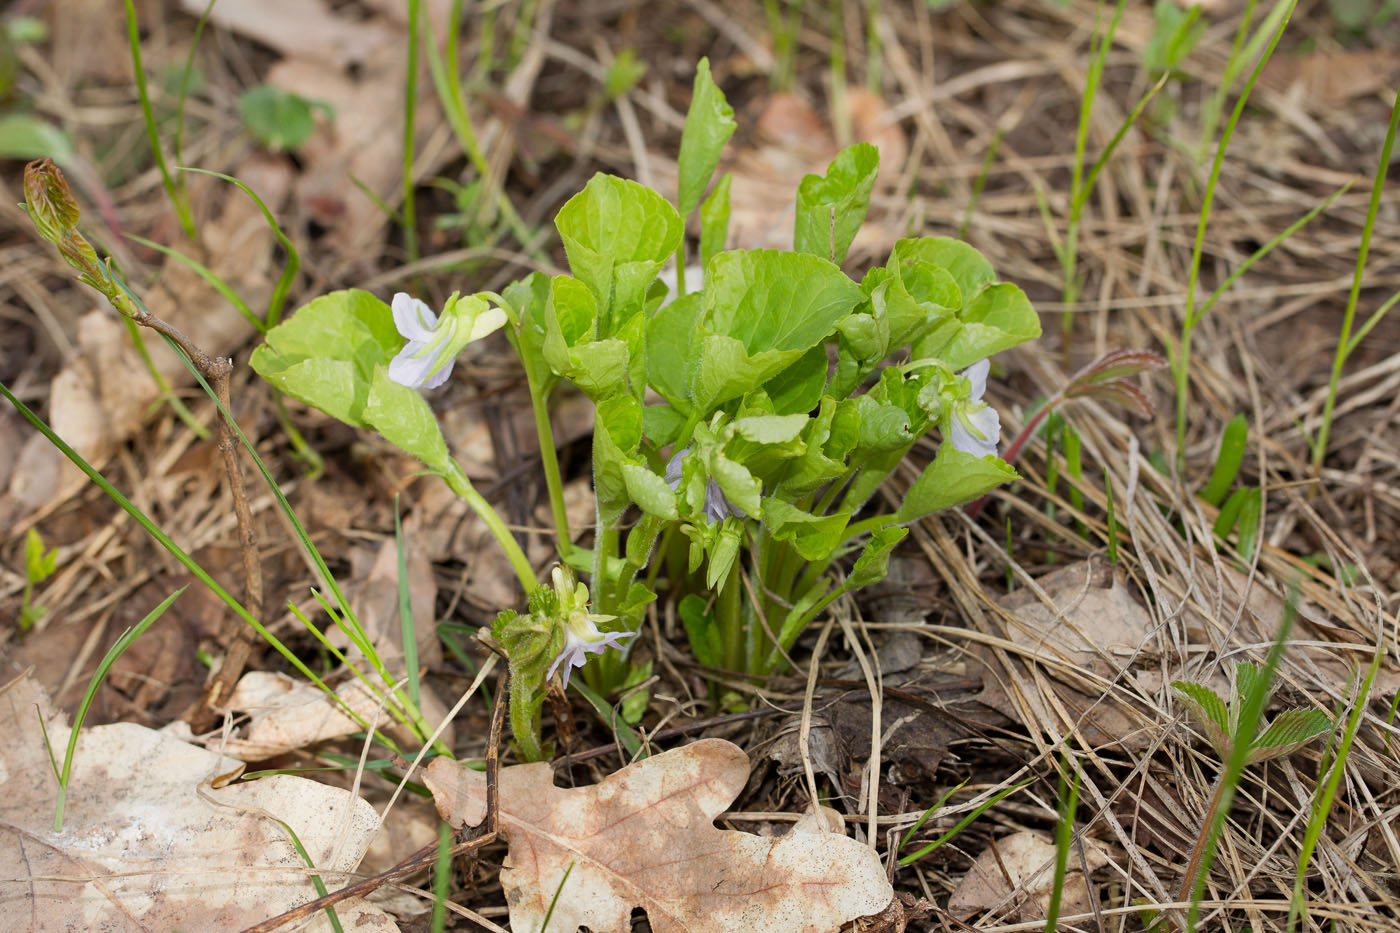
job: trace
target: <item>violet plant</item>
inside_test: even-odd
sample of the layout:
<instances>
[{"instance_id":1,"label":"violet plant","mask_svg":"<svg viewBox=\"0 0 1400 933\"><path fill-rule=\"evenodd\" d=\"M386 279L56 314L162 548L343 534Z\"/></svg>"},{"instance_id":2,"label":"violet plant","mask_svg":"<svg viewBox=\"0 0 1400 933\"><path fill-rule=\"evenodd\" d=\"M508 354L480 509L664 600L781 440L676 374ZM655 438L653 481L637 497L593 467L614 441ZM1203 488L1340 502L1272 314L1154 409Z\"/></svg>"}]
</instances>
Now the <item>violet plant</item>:
<instances>
[{"instance_id":1,"label":"violet plant","mask_svg":"<svg viewBox=\"0 0 1400 933\"><path fill-rule=\"evenodd\" d=\"M553 675L597 654L583 670L589 686L605 695L628 678L626 651L661 583L678 602L695 657L701 664L759 676L778 669L804 628L837 598L884 578L891 552L913 521L978 498L1018 474L996 455L999 418L983 399L991 355L1039 336L1039 318L1019 286L998 281L987 259L966 243L945 236L901 239L883 264L854 280L840 268L867 212L880 158L874 146L860 143L839 153L824 176L808 175L799 185L793 250L724 250L729 214L727 175L701 204L734 125L732 111L702 60L681 144L677 204L633 181L598 173L560 210L555 220L572 274L551 277L536 272L501 291L451 298L440 317L430 319L408 296L396 296L393 308L366 292L351 289L318 297L268 334L251 363L274 387L354 426L372 428L439 474L482 517L513 565L530 606L527 614L504 611L493 630L511 662L512 722L522 756L540 758L539 712ZM500 326L520 357L531 396L562 566L543 587L508 528L456 464L420 386L441 378L460 349ZM562 484L548 417L549 398L567 381L596 405L592 468L597 509L589 547L576 545L563 508ZM936 427L944 443L892 512L874 506L877 491L920 439ZM672 295L657 276L671 259L685 269L685 219L698 210L703 281ZM845 574L832 572L848 555L856 558Z\"/></svg>"}]
</instances>

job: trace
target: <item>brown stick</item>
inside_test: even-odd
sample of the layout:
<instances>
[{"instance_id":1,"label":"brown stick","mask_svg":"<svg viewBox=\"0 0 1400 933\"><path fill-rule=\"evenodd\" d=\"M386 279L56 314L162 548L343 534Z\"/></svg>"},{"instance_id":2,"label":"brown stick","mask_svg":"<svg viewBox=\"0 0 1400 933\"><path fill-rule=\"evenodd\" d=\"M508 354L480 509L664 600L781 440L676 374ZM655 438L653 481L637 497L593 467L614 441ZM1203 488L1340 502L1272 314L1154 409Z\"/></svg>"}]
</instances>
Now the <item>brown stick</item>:
<instances>
[{"instance_id":1,"label":"brown stick","mask_svg":"<svg viewBox=\"0 0 1400 933\"><path fill-rule=\"evenodd\" d=\"M392 868L311 901L245 929L242 933L269 933L285 925L305 919L320 911L352 898L366 895L388 883L413 874L436 863L438 846L433 843L420 849ZM507 676L503 674L498 678L487 749L486 818L478 834L455 845L448 853L448 859L483 847L495 841L499 834L499 748L504 719Z\"/></svg>"}]
</instances>

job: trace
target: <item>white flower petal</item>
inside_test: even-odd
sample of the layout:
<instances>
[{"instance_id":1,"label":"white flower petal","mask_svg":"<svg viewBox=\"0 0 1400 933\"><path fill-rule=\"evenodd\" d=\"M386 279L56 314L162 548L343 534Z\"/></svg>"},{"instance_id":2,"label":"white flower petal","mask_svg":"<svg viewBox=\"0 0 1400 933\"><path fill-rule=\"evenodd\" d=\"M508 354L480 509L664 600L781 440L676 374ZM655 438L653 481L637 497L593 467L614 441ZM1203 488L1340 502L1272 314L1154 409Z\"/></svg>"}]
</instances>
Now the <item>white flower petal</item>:
<instances>
[{"instance_id":1,"label":"white flower petal","mask_svg":"<svg viewBox=\"0 0 1400 933\"><path fill-rule=\"evenodd\" d=\"M990 367L990 359L984 359L969 366L961 375L969 379L970 391L970 401L980 401L985 393L987 379Z\"/></svg>"},{"instance_id":2,"label":"white flower petal","mask_svg":"<svg viewBox=\"0 0 1400 933\"><path fill-rule=\"evenodd\" d=\"M394 382L412 388L418 388L424 386L429 377L435 360L432 354L416 356L424 347L424 342L411 340L394 358L388 366L388 376ZM444 371L450 371L450 367L444 367Z\"/></svg>"},{"instance_id":3,"label":"white flower petal","mask_svg":"<svg viewBox=\"0 0 1400 933\"><path fill-rule=\"evenodd\" d=\"M430 339L437 324L437 316L426 303L400 291L393 296L391 310L396 328L401 335L410 341L424 342Z\"/></svg>"},{"instance_id":4,"label":"white flower petal","mask_svg":"<svg viewBox=\"0 0 1400 933\"><path fill-rule=\"evenodd\" d=\"M949 438L955 449L974 456L982 457L990 455L996 456L1000 430L998 413L990 406L984 406L978 411L967 414L967 419L975 430L984 436L979 437L967 428L961 417L952 418Z\"/></svg>"},{"instance_id":5,"label":"white flower petal","mask_svg":"<svg viewBox=\"0 0 1400 933\"><path fill-rule=\"evenodd\" d=\"M431 389L439 387L447 381L451 374L455 361L449 360L441 369L427 377L422 384L422 388Z\"/></svg>"}]
</instances>

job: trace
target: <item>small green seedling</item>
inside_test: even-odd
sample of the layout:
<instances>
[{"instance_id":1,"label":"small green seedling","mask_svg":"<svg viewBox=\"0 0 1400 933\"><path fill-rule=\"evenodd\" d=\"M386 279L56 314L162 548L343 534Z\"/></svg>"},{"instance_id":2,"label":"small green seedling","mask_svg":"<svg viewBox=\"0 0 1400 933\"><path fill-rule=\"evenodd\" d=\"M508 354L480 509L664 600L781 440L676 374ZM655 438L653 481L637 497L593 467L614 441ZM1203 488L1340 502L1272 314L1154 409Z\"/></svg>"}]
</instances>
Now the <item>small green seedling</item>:
<instances>
[{"instance_id":1,"label":"small green seedling","mask_svg":"<svg viewBox=\"0 0 1400 933\"><path fill-rule=\"evenodd\" d=\"M1184 9L1172 0L1157 0L1153 9L1155 28L1144 50L1144 63L1153 74L1172 73L1191 54L1205 33L1206 23L1201 21L1202 6L1194 3L1189 9Z\"/></svg>"},{"instance_id":2,"label":"small green seedling","mask_svg":"<svg viewBox=\"0 0 1400 933\"><path fill-rule=\"evenodd\" d=\"M45 549L43 541L37 530L31 527L26 537L25 550L25 571L26 581L23 593L19 624L20 631L29 631L44 615L47 610L33 603L33 589L53 574L57 565L57 549Z\"/></svg>"},{"instance_id":3,"label":"small green seedling","mask_svg":"<svg viewBox=\"0 0 1400 933\"><path fill-rule=\"evenodd\" d=\"M1282 712L1265 727L1257 722L1272 690L1272 678L1268 672L1251 663L1238 662L1228 703L1206 685L1190 681L1174 681L1171 686L1188 706L1222 763L1229 763L1241 756L1244 767L1287 755L1332 729L1332 720L1325 712L1315 709L1293 709ZM1209 838L1215 833L1223 802L1233 794L1233 784L1225 778L1233 769L1224 766L1215 782L1200 833L1192 850L1180 891L1179 899L1195 901L1199 895L1194 892Z\"/></svg>"},{"instance_id":4,"label":"small green seedling","mask_svg":"<svg viewBox=\"0 0 1400 933\"><path fill-rule=\"evenodd\" d=\"M268 149L279 152L297 148L307 141L316 128L316 115L320 112L326 119L333 119L334 112L330 105L322 101L313 101L268 85L260 85L248 89L239 97L239 109L247 129Z\"/></svg>"}]
</instances>

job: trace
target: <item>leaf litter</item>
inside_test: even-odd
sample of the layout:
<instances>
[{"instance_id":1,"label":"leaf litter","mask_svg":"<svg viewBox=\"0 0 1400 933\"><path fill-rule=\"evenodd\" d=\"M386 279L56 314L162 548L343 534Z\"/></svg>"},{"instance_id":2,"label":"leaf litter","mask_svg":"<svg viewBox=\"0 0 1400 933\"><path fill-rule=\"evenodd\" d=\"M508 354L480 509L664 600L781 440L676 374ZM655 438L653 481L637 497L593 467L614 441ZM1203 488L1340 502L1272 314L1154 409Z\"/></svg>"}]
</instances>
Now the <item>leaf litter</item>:
<instances>
[{"instance_id":1,"label":"leaf litter","mask_svg":"<svg viewBox=\"0 0 1400 933\"><path fill-rule=\"evenodd\" d=\"M1153 696L1157 686L1184 670L1216 684L1218 690L1224 665L1215 664L1216 657L1257 650L1268 639L1283 609L1282 583L1300 569L1296 563L1280 560L1281 550L1265 550L1258 570L1237 570L1227 558L1197 550L1182 553L1180 540L1153 536L1167 530L1153 525L1158 502L1141 487L1128 484L1126 507L1133 508L1137 521L1130 520L1137 553L1126 557L1126 576L1107 586L1084 584L1077 577L1060 586L1043 574L1044 567L1030 567L1032 577L1050 598L1051 607L1001 604L1004 615L987 611L990 623L979 630L978 614L970 611L952 625L967 626L967 635L952 637L959 651L970 641L970 649L983 659L968 666L988 673L983 698L1021 722L1033 741L1025 742L1029 749L1044 736L1055 736L1069 723L1081 726L1081 735L1090 737L1090 726L1100 739L1132 738L1144 734L1124 726L1140 723L1144 709L1165 720L1172 709ZM1021 277L1028 282L1037 276L1048 255L1037 255L1036 244L1043 244L1044 232L1028 194L1007 182L1018 174L1035 182L1042 167L1035 159L1046 157L1048 150L1027 137L1052 141L1064 125L1055 125L1056 103L1063 103L1051 82L1022 82L1036 87L1021 87L994 75L970 70L986 62L966 54L984 55L973 34L952 13L953 19L938 19L938 59L944 69L955 59L965 73L952 75L957 92L944 92L942 85L930 84L924 109L958 134L956 150L921 129L918 139L921 154L932 146L934 158L916 173L923 183L922 197L951 216L963 210L957 199L926 194L951 179L953 189L966 185L978 170L981 148L1006 115L1043 114L1039 119L1010 120L1006 160L993 168L985 198L971 214L999 268L1007 261L1008 278ZM1129 827L1130 837L1119 838L1141 848L1152 861L1150 871L1133 872L1127 887L1139 895L1153 896L1151 885L1155 873L1170 882L1171 867L1163 868L1157 860L1189 843L1196 811L1191 809L1203 782L1190 757L1194 753L1182 743L1167 742L1171 771L1161 771L1162 757L1151 760L1149 777L1141 785L1120 785L1115 776L1101 781L1113 811ZM1291 703L1302 695L1327 706L1329 700L1342 703L1358 661L1363 661L1370 646L1365 639L1373 636L1364 623L1373 617L1356 603L1366 593L1339 585L1320 599L1317 589L1306 582L1304 607L1297 644L1285 660L1285 690ZM1393 869L1394 841L1385 816L1394 799L1389 797L1393 738L1386 727L1383 708L1362 727L1378 767L1363 767L1360 773L1370 788L1356 785L1353 812L1346 817L1346 832L1353 843L1365 835L1364 849L1350 843L1343 852L1340 848L1313 880L1329 892L1350 891L1353 900L1365 901L1363 890L1376 873ZM1245 372L1257 364L1251 342L1276 340L1281 334L1296 333L1292 326L1277 326L1282 322L1318 329L1310 306L1308 315L1291 318L1288 304L1274 312L1272 308L1288 295L1271 291L1279 282L1263 279L1241 293L1249 296L1251 307L1265 308L1268 313L1254 314L1245 321L1248 337L1235 335L1222 324L1211 336L1215 348L1193 380L1204 396L1222 409L1249 405L1247 379L1228 352L1238 348ZM1120 314L1121 303L1140 299L1137 290L1123 286L1125 268L1136 274L1139 258L1142 260L1141 282L1153 283L1154 299L1168 299L1183 287L1152 263L1152 247L1141 254L1122 218L1106 217L1103 230L1092 234L1093 248L1102 250L1107 280L1102 305L1077 309L1102 314L1102 320L1130 334L1145 335L1161 325L1153 318L1143 318L1136 309ZM1310 195L1309 172L1352 167L1310 165L1310 147L1296 135L1281 134L1271 123L1249 139L1252 161L1270 166L1263 174L1272 186L1260 203L1259 194L1238 178L1239 215L1244 219L1233 220L1240 243L1261 228L1257 217L1250 216L1278 201L1279 186L1291 184L1287 197ZM1338 484L1347 498L1346 507L1364 513L1372 509L1368 522L1379 516L1379 525L1366 528L1364 541L1349 540L1340 554L1350 554L1352 544L1391 569L1388 587L1393 593L1378 619L1393 619L1394 561L1385 542L1393 541L1394 477L1377 465L1370 474L1361 469L1351 479L1331 470L1326 480ZM1346 127L1337 127L1329 115L1351 120L1352 116L1332 102L1325 108L1335 113L1316 113L1316 100L1353 100L1369 95L1393 56L1384 42L1370 60L1363 53L1350 56L1359 66L1354 71L1349 66L1340 72L1341 88L1317 92L1319 77L1327 73L1328 50L1312 57L1319 64L1297 76L1281 73L1277 87L1300 98L1299 107L1309 107L1327 127L1341 137ZM1283 484L1297 480L1274 466L1257 478L1281 492L1270 494L1284 503L1271 535L1274 544L1287 540L1290 552L1299 534L1308 540L1323 540L1331 547L1322 525L1344 525L1333 512L1325 523ZM997 549L971 540L946 541L942 549L952 571L946 588L936 591L940 607L974 592L980 600L988 588L985 560L995 564ZM1276 794L1311 788L1310 761L1265 772L1265 804L1250 807L1249 816L1275 832L1285 848L1273 852L1275 862L1290 844L1290 825L1276 820L1277 805L1271 807L1268 800L1282 800L1285 809L1306 806L1306 801ZM1075 15L1072 26L1082 32L1089 14L1081 6L1064 13L1058 7L1043 14L1011 5L1005 10L983 8L990 29L1006 31L998 38L1039 48L1056 17ZM1080 426L1086 431L1086 448L1096 453L1120 495L1127 479L1141 470L1147 487L1154 481L1140 460L1136 463L1123 444L1122 425L1110 416ZM1276 383L1263 386L1272 419L1309 419L1309 367L1302 365L1282 367ZM1043 920L1043 904L1033 902L1043 897L1041 882L1030 879L1037 871L1042 879L1049 874L1044 869L1044 834L1036 834L1039 850L1027 846L1032 856L1014 858L1016 884L1033 898L1013 898L1011 914L1028 922ZM10 488L16 495L5 500L14 503L33 503L36 509L55 509L68 494L57 488L49 500L38 494L41 485L51 482L46 464L24 460L25 470L10 469L7 480L22 484ZM935 870L921 871L920 877L940 897L949 890L963 894L970 881L966 858ZM1104 176L1125 203L1133 204L1145 187L1160 180L1144 174L1136 161L1120 173L1115 168ZM1244 859L1220 869L1219 884L1235 884L1235 890L1260 890L1253 856L1269 854L1248 847ZM94 394L93 385L102 382L74 366L68 373L66 387L55 382L49 404L62 408L76 395L81 400ZM124 339L110 326L111 320L89 320L91 336L84 343L90 367L97 348L108 348ZM1346 443L1377 452L1382 465L1393 454L1393 441L1388 444L1383 420L1376 440L1366 440L1370 425ZM1127 797L1142 788L1141 805L1167 813L1169 824L1156 831L1144 823L1135 823L1139 800ZM336 199L320 200L321 191L306 188L308 202L314 209L328 208L322 220L332 217L343 206ZM129 424L131 416L115 409L111 424L120 425L126 437L150 419L142 412ZM1377 690L1387 700L1395 691L1395 667L1391 660L1383 667ZM334 196L348 190L327 163L318 163L319 184L335 186ZM1325 284L1334 278L1318 263L1302 265L1297 274ZM960 744L960 754L940 764L944 772L964 761L976 762L977 747ZM478 548L455 543L433 549L433 560L442 561L445 554L472 555ZM907 37L922 35L929 22L914 16L900 22L900 32ZM980 910L1006 911L996 906L1012 894L1011 888L983 897L978 902ZM1035 374L1042 361L1023 358L1031 383L1044 394L1055 387L1041 384ZM1115 830L1102 822L1079 824L1083 832L1111 836ZM314 45L321 33L284 32L281 41L292 39ZM997 833L1025 819L1017 812L1011 818L991 816L998 821ZM1002 862L1019 833L996 840ZM1316 255L1338 255L1341 252L1324 236ZM500 594L489 589L478 597L481 607L499 602ZM1019 401L1029 404L1035 394L1022 385L1012 388ZM984 651L988 639L1004 639L1001 656ZM629 170L614 151L602 151L618 172ZM1111 850L1117 873L1132 849ZM1178 221L1165 215L1161 225L1171 239ZM1122 618L1099 618L1093 609L1121 611ZM888 703L884 710L888 722L905 718ZM393 84L402 77L390 71L376 72L380 79ZM1291 153L1293 162L1275 164L1272 160L1281 150ZM111 72L124 76L127 68L118 54ZM483 579L504 577L499 567L482 570ZM112 369L113 377L104 383L120 382L130 370ZM1271 434L1270 442L1291 443L1282 430ZM1107 700L1095 694L1106 683L1114 685ZM8 457L0 457L0 474L13 465ZM1368 379L1379 381L1386 373L1362 378L1356 385L1366 386ZM383 24L369 18L364 35ZM1230 262L1230 246L1222 249L1220 262ZM84 438L82 423L74 423L75 438ZM15 441L28 440L28 431L14 433ZM312 729L305 739L329 737ZM385 125L395 122L392 115L379 114ZM939 609L937 622L954 615ZM737 16L732 27L742 31L745 25ZM1026 485L1043 493L1032 476ZM393 197L392 185L376 189ZM10 437L0 433L0 445L9 445ZM422 532L434 530L431 515ZM89 420L87 430L96 433L99 426ZM1081 565L1070 569L1091 578ZM1300 94L1296 88L1310 87L1316 92ZM1141 164L1153 166L1151 151ZM791 180L781 188L790 196ZM1290 540L1288 528L1301 530ZM881 821L899 814L881 813ZM965 148L961 144L963 136L972 140ZM844 761L832 771L846 771ZM87 54L84 44L78 45L80 55ZM1036 627L1049 625L1048 635ZM968 90L982 99L968 99ZM1059 159L1063 146L1051 155ZM1285 283L1285 287L1297 287L1299 282ZM930 75L934 73L932 60L928 61ZM0 450L11 451L13 446L0 446ZM1316 507L1324 511L1330 501ZM247 178L238 166L235 173ZM886 16L900 15L887 9Z\"/></svg>"},{"instance_id":2,"label":"leaf litter","mask_svg":"<svg viewBox=\"0 0 1400 933\"><path fill-rule=\"evenodd\" d=\"M0 900L9 916L31 930L90 929L145 931L155 929L238 929L315 898L311 872L294 847L284 823L293 830L318 870L332 883L353 870L380 827L375 809L347 791L296 776L276 775L247 783L233 783L244 768L241 763L131 722L85 728L79 737L62 832L52 830L56 789L40 719L59 754L69 738L66 722L31 678L21 677L0 688L0 790ZM379 909L361 902L344 905L338 915L348 928L389 931L398 926ZM322 915L311 928L332 929Z\"/></svg>"},{"instance_id":3,"label":"leaf litter","mask_svg":"<svg viewBox=\"0 0 1400 933\"><path fill-rule=\"evenodd\" d=\"M550 928L573 932L583 925L596 933L628 933L632 908L642 907L656 933L696 930L765 933L818 933L882 910L894 895L876 850L840 834L802 826L775 840L712 825L747 782L750 762L741 748L721 739L705 739L635 762L590 787L558 788L547 762L503 768L499 780L501 832L510 843L510 854L501 874L514 930L541 929L548 915ZM444 819L456 827L477 825L486 818L486 777L481 773L440 757L431 762L424 776Z\"/></svg>"}]
</instances>

